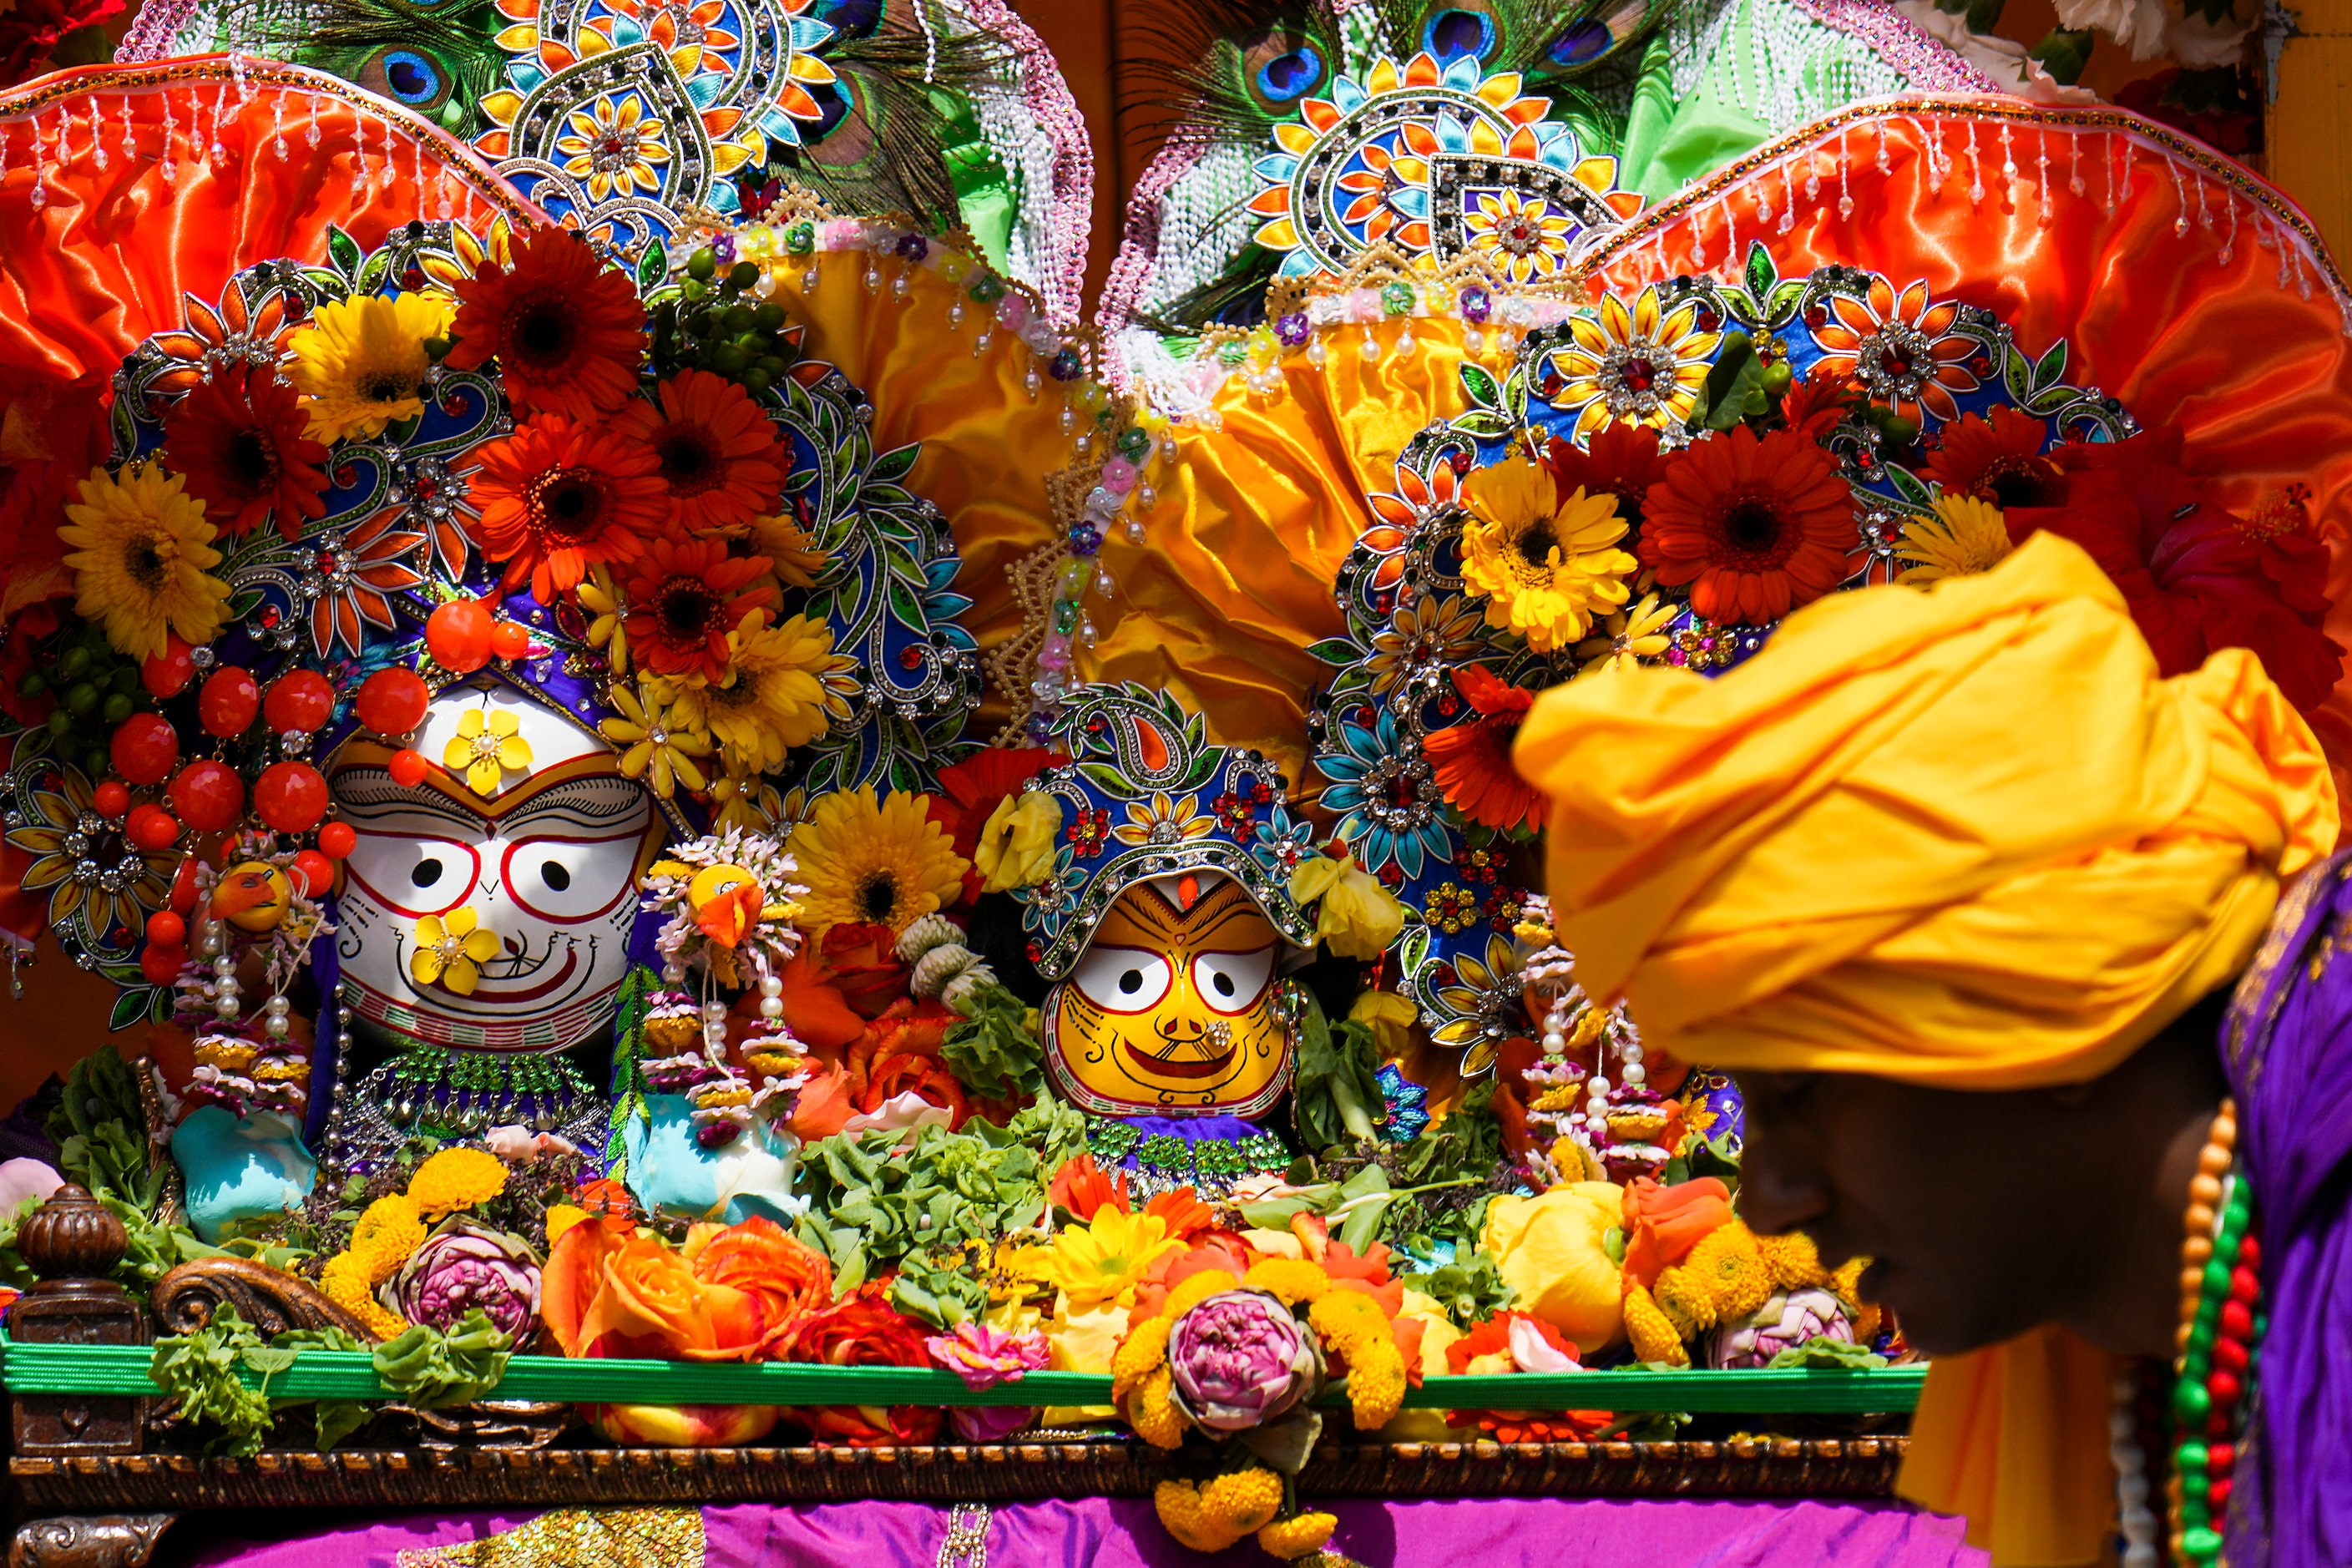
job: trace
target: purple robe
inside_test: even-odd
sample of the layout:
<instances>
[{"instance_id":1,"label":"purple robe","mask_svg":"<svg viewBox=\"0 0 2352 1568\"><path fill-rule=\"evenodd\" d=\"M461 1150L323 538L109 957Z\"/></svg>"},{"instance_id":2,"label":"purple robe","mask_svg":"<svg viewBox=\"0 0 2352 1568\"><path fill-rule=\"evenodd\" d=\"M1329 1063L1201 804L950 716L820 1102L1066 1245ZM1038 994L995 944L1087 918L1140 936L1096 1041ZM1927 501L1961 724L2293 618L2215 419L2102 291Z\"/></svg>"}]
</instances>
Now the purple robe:
<instances>
[{"instance_id":1,"label":"purple robe","mask_svg":"<svg viewBox=\"0 0 2352 1568\"><path fill-rule=\"evenodd\" d=\"M2272 933L2237 993L2224 1033L2225 1063L2239 1110L2239 1150L2252 1187L2269 1329L2259 1352L2245 1445L2229 1501L2226 1559L2232 1568L2342 1568L2352 1562L2352 852L2342 852L2305 874L2283 903Z\"/></svg>"}]
</instances>

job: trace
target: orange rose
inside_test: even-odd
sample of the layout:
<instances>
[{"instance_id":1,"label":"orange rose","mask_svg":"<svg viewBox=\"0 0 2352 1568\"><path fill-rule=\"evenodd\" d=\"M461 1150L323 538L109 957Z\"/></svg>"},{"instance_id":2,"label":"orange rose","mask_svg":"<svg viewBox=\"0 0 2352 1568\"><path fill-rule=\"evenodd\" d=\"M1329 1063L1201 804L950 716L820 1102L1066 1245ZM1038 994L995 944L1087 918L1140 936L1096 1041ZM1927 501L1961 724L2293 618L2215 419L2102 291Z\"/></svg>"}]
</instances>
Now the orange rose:
<instances>
[{"instance_id":1,"label":"orange rose","mask_svg":"<svg viewBox=\"0 0 2352 1568\"><path fill-rule=\"evenodd\" d=\"M832 1275L828 1259L793 1237L770 1219L756 1216L730 1227L697 1226L684 1250L696 1277L708 1284L740 1290L758 1301L764 1325L761 1353L772 1356L809 1313L832 1302Z\"/></svg>"},{"instance_id":2,"label":"orange rose","mask_svg":"<svg viewBox=\"0 0 2352 1568\"><path fill-rule=\"evenodd\" d=\"M765 1338L761 1300L743 1290L698 1279L685 1259L648 1232L620 1236L596 1226L578 1225L566 1231L552 1250L543 1275L541 1317L569 1355L710 1361L748 1359L759 1353Z\"/></svg>"},{"instance_id":3,"label":"orange rose","mask_svg":"<svg viewBox=\"0 0 2352 1568\"><path fill-rule=\"evenodd\" d=\"M842 1366L862 1365L930 1366L924 1330L888 1306L877 1283L802 1318L787 1343L785 1359ZM944 1419L943 1411L932 1407L825 1406L790 1409L789 1417L808 1428L816 1442L864 1447L929 1443L937 1438Z\"/></svg>"},{"instance_id":4,"label":"orange rose","mask_svg":"<svg viewBox=\"0 0 2352 1568\"><path fill-rule=\"evenodd\" d=\"M719 946L732 950L760 921L764 908L762 889L755 881L739 884L710 900L696 911L696 924L705 936Z\"/></svg>"},{"instance_id":5,"label":"orange rose","mask_svg":"<svg viewBox=\"0 0 2352 1568\"><path fill-rule=\"evenodd\" d=\"M842 923L830 928L819 944L825 979L854 1011L866 1018L878 1017L893 1002L905 1000L908 969L895 955L897 934L887 925Z\"/></svg>"},{"instance_id":6,"label":"orange rose","mask_svg":"<svg viewBox=\"0 0 2352 1568\"><path fill-rule=\"evenodd\" d=\"M814 946L803 946L781 972L782 1018L797 1038L817 1050L837 1052L857 1040L866 1026L864 1017L851 1009L838 986L833 984ZM748 1019L755 1004L748 996L737 1008Z\"/></svg>"},{"instance_id":7,"label":"orange rose","mask_svg":"<svg viewBox=\"0 0 2352 1568\"><path fill-rule=\"evenodd\" d=\"M1698 1242L1733 1218L1727 1186L1717 1178L1700 1178L1664 1187L1650 1177L1639 1177L1622 1190L1622 1226L1626 1240L1622 1267L1624 1277L1647 1288L1654 1285L1661 1271L1682 1262Z\"/></svg>"}]
</instances>

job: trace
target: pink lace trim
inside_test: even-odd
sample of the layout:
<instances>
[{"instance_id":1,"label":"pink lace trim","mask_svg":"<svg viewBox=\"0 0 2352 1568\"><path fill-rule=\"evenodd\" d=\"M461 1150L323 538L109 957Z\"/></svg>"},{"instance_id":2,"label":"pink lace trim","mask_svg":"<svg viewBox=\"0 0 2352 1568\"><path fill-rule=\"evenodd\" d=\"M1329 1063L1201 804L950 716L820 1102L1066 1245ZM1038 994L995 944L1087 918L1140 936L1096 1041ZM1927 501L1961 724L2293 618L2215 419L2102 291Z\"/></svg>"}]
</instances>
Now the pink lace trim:
<instances>
[{"instance_id":1,"label":"pink lace trim","mask_svg":"<svg viewBox=\"0 0 2352 1568\"><path fill-rule=\"evenodd\" d=\"M1195 165L1209 143L1205 131L1197 127L1179 127L1148 165L1129 196L1122 229L1122 242L1108 274L1095 320L1100 331L1108 336L1125 327L1154 274L1161 202L1175 184ZM1118 354L1106 354L1105 376L1118 391L1129 390L1125 366Z\"/></svg>"},{"instance_id":2,"label":"pink lace trim","mask_svg":"<svg viewBox=\"0 0 2352 1568\"><path fill-rule=\"evenodd\" d=\"M1003 0L969 0L969 14L974 26L1003 41L1021 59L1024 102L1055 147L1054 189L1047 224L1051 256L1042 259L1040 289L1057 322L1074 327L1081 319L1093 220L1095 161L1087 124L1052 53L1033 28Z\"/></svg>"},{"instance_id":3,"label":"pink lace trim","mask_svg":"<svg viewBox=\"0 0 2352 1568\"><path fill-rule=\"evenodd\" d=\"M201 0L148 0L115 53L114 59L117 64L138 64L169 57L173 41L196 10Z\"/></svg>"},{"instance_id":4,"label":"pink lace trim","mask_svg":"<svg viewBox=\"0 0 2352 1568\"><path fill-rule=\"evenodd\" d=\"M1908 80L1908 90L1921 92L2001 92L2000 85L1975 65L1894 10L1888 0L1791 0L1794 5L1819 24L1865 42Z\"/></svg>"}]
</instances>

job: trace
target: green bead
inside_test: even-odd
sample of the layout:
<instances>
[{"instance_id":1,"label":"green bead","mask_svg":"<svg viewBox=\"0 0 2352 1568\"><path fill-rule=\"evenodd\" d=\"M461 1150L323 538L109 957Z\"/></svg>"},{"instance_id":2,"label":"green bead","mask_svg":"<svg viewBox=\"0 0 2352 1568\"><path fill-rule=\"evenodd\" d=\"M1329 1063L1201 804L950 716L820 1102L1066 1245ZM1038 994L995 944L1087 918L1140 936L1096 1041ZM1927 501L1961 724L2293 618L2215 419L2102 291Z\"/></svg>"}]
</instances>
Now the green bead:
<instances>
[{"instance_id":1,"label":"green bead","mask_svg":"<svg viewBox=\"0 0 2352 1568\"><path fill-rule=\"evenodd\" d=\"M2179 1479L2185 1497L2201 1500L2209 1497L2210 1478L2201 1469L2181 1472Z\"/></svg>"},{"instance_id":2,"label":"green bead","mask_svg":"<svg viewBox=\"0 0 2352 1568\"><path fill-rule=\"evenodd\" d=\"M2196 1319L2192 1321L2187 1340L2187 1352L2191 1356L2210 1355L2214 1341L2216 1325L2201 1309Z\"/></svg>"},{"instance_id":3,"label":"green bead","mask_svg":"<svg viewBox=\"0 0 2352 1568\"><path fill-rule=\"evenodd\" d=\"M130 717L134 709L134 700L127 693L117 692L106 698L101 708L101 715L105 721L110 724L119 724Z\"/></svg>"},{"instance_id":4,"label":"green bead","mask_svg":"<svg viewBox=\"0 0 2352 1568\"><path fill-rule=\"evenodd\" d=\"M712 278L716 270L716 255L712 248L706 247L696 249L689 257L687 268L689 277L697 280L706 281Z\"/></svg>"},{"instance_id":5,"label":"green bead","mask_svg":"<svg viewBox=\"0 0 2352 1568\"><path fill-rule=\"evenodd\" d=\"M2218 1557L2222 1546L2222 1539L2219 1533L2208 1526L2200 1526L2185 1531L2182 1549L2189 1558L2200 1563L2210 1562Z\"/></svg>"},{"instance_id":6,"label":"green bead","mask_svg":"<svg viewBox=\"0 0 2352 1568\"><path fill-rule=\"evenodd\" d=\"M759 282L761 276L761 268L753 262L742 261L738 263L730 270L727 281L738 290L748 289Z\"/></svg>"},{"instance_id":7,"label":"green bead","mask_svg":"<svg viewBox=\"0 0 2352 1568\"><path fill-rule=\"evenodd\" d=\"M27 670L18 681L17 689L19 695L26 698L38 697L48 689L48 682L38 671Z\"/></svg>"},{"instance_id":8,"label":"green bead","mask_svg":"<svg viewBox=\"0 0 2352 1568\"><path fill-rule=\"evenodd\" d=\"M813 224L802 221L785 230L784 242L789 252L794 255L807 255L814 249L815 233Z\"/></svg>"},{"instance_id":9,"label":"green bead","mask_svg":"<svg viewBox=\"0 0 2352 1568\"><path fill-rule=\"evenodd\" d=\"M2203 1384L2211 1371L2210 1353L2202 1353L2192 1350L2184 1356L2180 1373L2183 1379Z\"/></svg>"},{"instance_id":10,"label":"green bead","mask_svg":"<svg viewBox=\"0 0 2352 1568\"><path fill-rule=\"evenodd\" d=\"M2185 1422L2201 1423L2210 1412L2210 1394L2202 1381L2184 1381L2176 1387L2173 1396L2173 1406L2176 1414Z\"/></svg>"},{"instance_id":11,"label":"green bead","mask_svg":"<svg viewBox=\"0 0 2352 1568\"><path fill-rule=\"evenodd\" d=\"M2231 1267L2218 1258L2206 1264L2201 1289L2206 1295L2218 1300L2228 1296L2231 1283Z\"/></svg>"},{"instance_id":12,"label":"green bead","mask_svg":"<svg viewBox=\"0 0 2352 1568\"><path fill-rule=\"evenodd\" d=\"M2183 1442L2174 1452L2175 1472L2184 1476L2192 1472L2202 1473L2208 1468L2210 1457L2207 1446L2200 1442Z\"/></svg>"},{"instance_id":13,"label":"green bead","mask_svg":"<svg viewBox=\"0 0 2352 1568\"><path fill-rule=\"evenodd\" d=\"M991 305L1005 294L1004 285L992 275L983 274L973 281L967 290L968 295L976 304Z\"/></svg>"},{"instance_id":14,"label":"green bead","mask_svg":"<svg viewBox=\"0 0 2352 1568\"><path fill-rule=\"evenodd\" d=\"M754 310L754 324L765 331L772 332L783 326L786 319L786 311L782 305L773 300L763 300Z\"/></svg>"}]
</instances>

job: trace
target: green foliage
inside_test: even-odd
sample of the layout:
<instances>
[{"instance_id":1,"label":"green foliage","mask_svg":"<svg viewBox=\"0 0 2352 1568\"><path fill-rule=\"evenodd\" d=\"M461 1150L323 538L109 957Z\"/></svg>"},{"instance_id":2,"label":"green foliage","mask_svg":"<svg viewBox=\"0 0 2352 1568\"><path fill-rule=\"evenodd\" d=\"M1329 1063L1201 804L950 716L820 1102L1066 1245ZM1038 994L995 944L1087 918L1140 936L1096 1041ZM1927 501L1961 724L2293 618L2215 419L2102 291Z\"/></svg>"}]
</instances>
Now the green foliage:
<instances>
[{"instance_id":1,"label":"green foliage","mask_svg":"<svg viewBox=\"0 0 2352 1568\"><path fill-rule=\"evenodd\" d=\"M414 1409L432 1409L469 1403L488 1394L502 1378L511 1353L512 1342L479 1308L469 1310L455 1328L447 1331L415 1323L395 1338L373 1348L374 1370L383 1385Z\"/></svg>"},{"instance_id":2,"label":"green foliage","mask_svg":"<svg viewBox=\"0 0 2352 1568\"><path fill-rule=\"evenodd\" d=\"M1377 1081L1381 1056L1369 1026L1350 1021L1331 1027L1310 994L1307 994L1298 1045L1295 1100L1297 1123L1303 1141L1317 1150L1374 1139L1378 1123L1386 1119L1384 1100Z\"/></svg>"},{"instance_id":3,"label":"green foliage","mask_svg":"<svg viewBox=\"0 0 2352 1568\"><path fill-rule=\"evenodd\" d=\"M161 1200L164 1180L163 1170L150 1159L145 1138L145 1115L133 1071L110 1043L78 1060L70 1070L63 1097L47 1120L47 1130L60 1146L60 1173L99 1196L110 1194L151 1214Z\"/></svg>"},{"instance_id":4,"label":"green foliage","mask_svg":"<svg viewBox=\"0 0 2352 1568\"><path fill-rule=\"evenodd\" d=\"M960 1300L970 1293L935 1281L944 1258L972 1243L988 1245L1007 1233L1034 1226L1044 1215L1045 1187L1058 1165L1084 1150L1085 1118L1059 1102L1042 1101L1021 1111L1003 1129L976 1119L957 1133L937 1126L924 1127L902 1148L905 1133L879 1131L824 1139L804 1150L801 1177L813 1206L797 1226L800 1238L832 1259L837 1290L845 1291L924 1253L908 1296L936 1322L952 1310L942 1300L933 1307L916 1292L944 1288Z\"/></svg>"},{"instance_id":5,"label":"green foliage","mask_svg":"<svg viewBox=\"0 0 2352 1568\"><path fill-rule=\"evenodd\" d=\"M1027 1025L1028 1006L1001 984L978 986L961 1006L964 1019L950 1026L942 1041L941 1055L960 1082L977 1094L992 1099L1038 1099L1045 1093L1042 1043Z\"/></svg>"},{"instance_id":6,"label":"green foliage","mask_svg":"<svg viewBox=\"0 0 2352 1568\"><path fill-rule=\"evenodd\" d=\"M1427 1273L1402 1276L1406 1287L1433 1298L1464 1331L1516 1303L1516 1291L1503 1279L1492 1258L1483 1253L1458 1254L1455 1262Z\"/></svg>"},{"instance_id":7,"label":"green foliage","mask_svg":"<svg viewBox=\"0 0 2352 1568\"><path fill-rule=\"evenodd\" d=\"M257 1331L226 1302L215 1310L208 1324L193 1333L159 1339L154 1349L150 1375L161 1389L178 1399L178 1415L189 1422L218 1428L207 1440L210 1450L239 1457L259 1452L270 1424L271 1404L264 1393L246 1385L236 1373L247 1352L267 1351Z\"/></svg>"},{"instance_id":8,"label":"green foliage","mask_svg":"<svg viewBox=\"0 0 2352 1568\"><path fill-rule=\"evenodd\" d=\"M1726 431L1748 419L1764 417L1773 407L1764 386L1765 366L1748 334L1734 328L1724 334L1720 353L1710 371L1688 422L1693 434L1704 430Z\"/></svg>"},{"instance_id":9,"label":"green foliage","mask_svg":"<svg viewBox=\"0 0 2352 1568\"><path fill-rule=\"evenodd\" d=\"M2096 37L2090 28L2074 29L2059 26L2051 29L2031 51L2032 57L2041 63L2053 79L2063 85L2074 85L2078 81L2094 50Z\"/></svg>"},{"instance_id":10,"label":"green foliage","mask_svg":"<svg viewBox=\"0 0 2352 1568\"><path fill-rule=\"evenodd\" d=\"M1816 1336L1799 1345L1781 1350L1768 1364L1769 1368L1869 1369L1887 1366L1887 1359L1862 1345L1825 1336Z\"/></svg>"}]
</instances>

